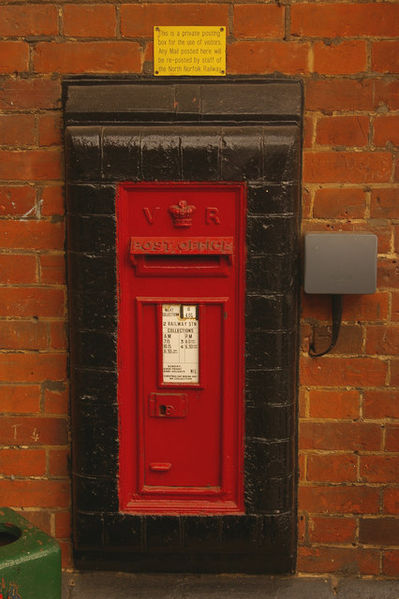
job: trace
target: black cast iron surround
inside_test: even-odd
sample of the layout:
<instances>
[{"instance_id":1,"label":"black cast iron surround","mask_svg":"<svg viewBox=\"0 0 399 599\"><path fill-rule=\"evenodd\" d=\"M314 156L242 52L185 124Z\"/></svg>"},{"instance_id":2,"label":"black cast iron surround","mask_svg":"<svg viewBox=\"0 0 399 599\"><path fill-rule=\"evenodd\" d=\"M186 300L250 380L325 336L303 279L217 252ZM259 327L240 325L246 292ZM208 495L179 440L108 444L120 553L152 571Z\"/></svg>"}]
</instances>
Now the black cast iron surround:
<instances>
[{"instance_id":1,"label":"black cast iron surround","mask_svg":"<svg viewBox=\"0 0 399 599\"><path fill-rule=\"evenodd\" d=\"M134 79L130 77L75 77L64 80L64 108L66 131L67 223L67 245L70 333L70 363L73 449L72 456L74 553L76 566L83 569L109 569L130 571L288 573L295 571L296 545L296 419L298 332L298 243L302 94L301 83L291 80L232 78L213 80ZM245 481L245 515L176 516L125 514L118 510L117 308L115 195L117 184L124 181L163 181L246 181L248 185L246 310Z\"/></svg>"}]
</instances>

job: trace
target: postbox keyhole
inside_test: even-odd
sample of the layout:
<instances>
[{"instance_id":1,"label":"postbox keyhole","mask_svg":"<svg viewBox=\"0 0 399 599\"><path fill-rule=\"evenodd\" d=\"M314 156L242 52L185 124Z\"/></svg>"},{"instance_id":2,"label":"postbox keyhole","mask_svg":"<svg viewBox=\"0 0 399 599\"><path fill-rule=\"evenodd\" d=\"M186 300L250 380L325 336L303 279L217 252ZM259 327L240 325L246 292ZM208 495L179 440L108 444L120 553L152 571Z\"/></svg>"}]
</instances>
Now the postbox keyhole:
<instances>
[{"instance_id":1,"label":"postbox keyhole","mask_svg":"<svg viewBox=\"0 0 399 599\"><path fill-rule=\"evenodd\" d=\"M187 411L187 397L185 393L175 394L159 394L153 393L150 395L149 408L149 417L168 418L182 418L186 417ZM166 401L169 403L164 403Z\"/></svg>"},{"instance_id":2,"label":"postbox keyhole","mask_svg":"<svg viewBox=\"0 0 399 599\"><path fill-rule=\"evenodd\" d=\"M159 407L159 415L162 416L167 416L172 417L176 415L176 406L172 405L167 405L161 404Z\"/></svg>"}]
</instances>

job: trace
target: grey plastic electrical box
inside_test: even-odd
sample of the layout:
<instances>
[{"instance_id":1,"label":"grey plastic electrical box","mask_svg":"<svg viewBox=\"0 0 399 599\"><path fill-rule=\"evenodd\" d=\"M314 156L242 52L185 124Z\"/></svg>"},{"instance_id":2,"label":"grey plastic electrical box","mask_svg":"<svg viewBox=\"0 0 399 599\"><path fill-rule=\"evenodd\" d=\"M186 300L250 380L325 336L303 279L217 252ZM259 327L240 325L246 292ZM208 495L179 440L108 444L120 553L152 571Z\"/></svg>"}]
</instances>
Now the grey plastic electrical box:
<instances>
[{"instance_id":1,"label":"grey plastic electrical box","mask_svg":"<svg viewBox=\"0 0 399 599\"><path fill-rule=\"evenodd\" d=\"M377 256L377 236L370 233L347 233L313 232L305 234L305 278L304 287L306 293L323 294L371 294L375 292L376 288Z\"/></svg>"}]
</instances>

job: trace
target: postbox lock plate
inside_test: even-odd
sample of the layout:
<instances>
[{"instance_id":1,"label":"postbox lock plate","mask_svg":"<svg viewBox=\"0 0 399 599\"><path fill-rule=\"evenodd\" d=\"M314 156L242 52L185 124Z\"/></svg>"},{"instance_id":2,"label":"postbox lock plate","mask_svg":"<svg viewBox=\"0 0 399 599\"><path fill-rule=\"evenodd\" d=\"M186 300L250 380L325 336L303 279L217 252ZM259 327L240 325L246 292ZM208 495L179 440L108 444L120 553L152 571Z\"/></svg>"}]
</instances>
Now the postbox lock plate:
<instances>
[{"instance_id":1,"label":"postbox lock plate","mask_svg":"<svg viewBox=\"0 0 399 599\"><path fill-rule=\"evenodd\" d=\"M162 418L184 418L187 414L187 394L183 393L176 394L152 393L149 400L149 414L151 417Z\"/></svg>"}]
</instances>

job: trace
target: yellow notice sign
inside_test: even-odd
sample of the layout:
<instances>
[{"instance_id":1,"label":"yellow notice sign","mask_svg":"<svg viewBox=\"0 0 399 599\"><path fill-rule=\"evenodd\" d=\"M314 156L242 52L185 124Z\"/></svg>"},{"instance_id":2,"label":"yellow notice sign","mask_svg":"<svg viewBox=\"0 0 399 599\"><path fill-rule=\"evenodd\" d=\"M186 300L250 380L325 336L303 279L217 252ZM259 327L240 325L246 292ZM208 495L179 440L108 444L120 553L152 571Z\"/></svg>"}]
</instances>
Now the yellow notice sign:
<instances>
[{"instance_id":1,"label":"yellow notice sign","mask_svg":"<svg viewBox=\"0 0 399 599\"><path fill-rule=\"evenodd\" d=\"M222 26L154 26L154 75L159 76L226 76L226 28Z\"/></svg>"}]
</instances>

